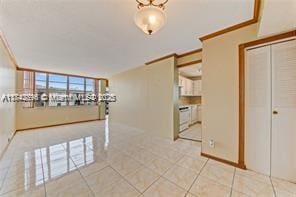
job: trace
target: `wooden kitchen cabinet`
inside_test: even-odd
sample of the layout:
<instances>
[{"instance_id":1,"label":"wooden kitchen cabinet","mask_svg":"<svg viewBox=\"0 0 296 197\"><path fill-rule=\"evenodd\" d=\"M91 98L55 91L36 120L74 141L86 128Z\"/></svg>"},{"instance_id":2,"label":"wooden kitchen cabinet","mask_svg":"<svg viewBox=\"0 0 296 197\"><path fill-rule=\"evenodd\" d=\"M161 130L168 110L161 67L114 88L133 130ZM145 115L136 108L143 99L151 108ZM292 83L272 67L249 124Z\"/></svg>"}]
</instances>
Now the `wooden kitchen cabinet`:
<instances>
[{"instance_id":1,"label":"wooden kitchen cabinet","mask_svg":"<svg viewBox=\"0 0 296 197\"><path fill-rule=\"evenodd\" d=\"M183 96L186 94L186 78L185 78L181 76L179 76L179 83L180 91L180 95Z\"/></svg>"},{"instance_id":2,"label":"wooden kitchen cabinet","mask_svg":"<svg viewBox=\"0 0 296 197\"><path fill-rule=\"evenodd\" d=\"M201 96L202 94L202 80L196 80L194 81L193 82L193 95L196 96Z\"/></svg>"},{"instance_id":3,"label":"wooden kitchen cabinet","mask_svg":"<svg viewBox=\"0 0 296 197\"><path fill-rule=\"evenodd\" d=\"M188 96L192 96L193 94L193 81L189 79L185 78L186 83L185 90L185 95Z\"/></svg>"},{"instance_id":4,"label":"wooden kitchen cabinet","mask_svg":"<svg viewBox=\"0 0 296 197\"><path fill-rule=\"evenodd\" d=\"M194 81L190 79L184 77L180 75L179 78L180 95L183 96L201 96L202 94L202 89L201 80L196 80Z\"/></svg>"}]
</instances>

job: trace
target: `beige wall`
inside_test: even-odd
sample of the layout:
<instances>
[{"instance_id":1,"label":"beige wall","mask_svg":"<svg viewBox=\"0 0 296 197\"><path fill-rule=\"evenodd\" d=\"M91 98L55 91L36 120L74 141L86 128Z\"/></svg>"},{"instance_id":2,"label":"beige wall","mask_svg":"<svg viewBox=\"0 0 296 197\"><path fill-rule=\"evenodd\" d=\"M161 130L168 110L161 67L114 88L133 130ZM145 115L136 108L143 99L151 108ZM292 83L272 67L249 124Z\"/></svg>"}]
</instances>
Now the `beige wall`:
<instances>
[{"instance_id":1,"label":"beige wall","mask_svg":"<svg viewBox=\"0 0 296 197\"><path fill-rule=\"evenodd\" d=\"M54 107L45 107L27 108L23 108L21 104L17 104L16 111L16 129L18 130L37 127L48 126L52 125L70 123L74 122L90 120L94 120L99 118L99 106L76 106ZM18 92L22 89L23 77L23 71L17 71L17 86Z\"/></svg>"},{"instance_id":2,"label":"beige wall","mask_svg":"<svg viewBox=\"0 0 296 197\"><path fill-rule=\"evenodd\" d=\"M239 132L238 128L239 106L239 70L238 45L245 42L256 39L257 31L257 23L219 36L205 41L203 43L203 50L202 54L203 66L203 95L202 138L202 152L214 156L231 161L236 162L238 161L238 146ZM215 148L210 148L208 145L210 140L215 140Z\"/></svg>"},{"instance_id":3,"label":"beige wall","mask_svg":"<svg viewBox=\"0 0 296 197\"><path fill-rule=\"evenodd\" d=\"M177 58L177 63L178 65L194 61L199 60L203 59L202 58L202 52L197 52L195 53L181 57Z\"/></svg>"},{"instance_id":4,"label":"beige wall","mask_svg":"<svg viewBox=\"0 0 296 197\"><path fill-rule=\"evenodd\" d=\"M116 94L118 102L110 104L110 121L121 123L138 128L154 135L170 139L174 139L178 133L178 104L178 73L176 67L176 62L175 57L172 57L152 64L139 67L116 75L110 78L110 91Z\"/></svg>"},{"instance_id":5,"label":"beige wall","mask_svg":"<svg viewBox=\"0 0 296 197\"><path fill-rule=\"evenodd\" d=\"M1 98L3 94L10 94L15 93L16 70L14 65L9 56L8 52L5 48L3 43L0 39L0 96ZM11 103L3 103L1 99L0 106L0 156L7 145L8 143L8 139L12 137L12 136L15 131L15 104Z\"/></svg>"}]
</instances>

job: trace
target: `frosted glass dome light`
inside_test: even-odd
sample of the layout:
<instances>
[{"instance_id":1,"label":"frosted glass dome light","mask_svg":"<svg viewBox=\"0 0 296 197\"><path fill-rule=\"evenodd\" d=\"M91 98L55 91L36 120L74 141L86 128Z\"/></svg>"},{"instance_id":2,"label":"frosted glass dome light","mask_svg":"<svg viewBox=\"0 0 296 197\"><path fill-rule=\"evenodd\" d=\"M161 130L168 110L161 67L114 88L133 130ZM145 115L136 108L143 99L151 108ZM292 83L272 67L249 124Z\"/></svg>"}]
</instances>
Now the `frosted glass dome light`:
<instances>
[{"instance_id":1,"label":"frosted glass dome light","mask_svg":"<svg viewBox=\"0 0 296 197\"><path fill-rule=\"evenodd\" d=\"M139 6L138 7L139 9L135 15L135 17L134 19L137 26L145 33L150 35L155 33L161 29L164 25L166 21L166 16L163 7L152 5L154 4L149 4L151 5Z\"/></svg>"}]
</instances>

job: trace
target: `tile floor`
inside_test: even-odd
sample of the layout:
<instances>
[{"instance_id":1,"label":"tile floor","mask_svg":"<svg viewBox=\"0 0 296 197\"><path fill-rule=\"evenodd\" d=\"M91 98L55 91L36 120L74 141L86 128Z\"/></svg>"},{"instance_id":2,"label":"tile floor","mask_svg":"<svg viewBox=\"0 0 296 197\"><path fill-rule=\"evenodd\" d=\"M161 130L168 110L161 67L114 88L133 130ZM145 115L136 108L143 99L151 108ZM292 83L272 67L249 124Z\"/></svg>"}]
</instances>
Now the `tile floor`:
<instances>
[{"instance_id":1,"label":"tile floor","mask_svg":"<svg viewBox=\"0 0 296 197\"><path fill-rule=\"evenodd\" d=\"M69 196L132 197L136 196L155 197L176 197L230 196L234 197L241 196L281 196L285 197L296 196L296 184L285 182L277 179L273 179L250 171L241 170L200 156L200 143L186 140L178 140L174 142L149 136L142 132L124 125L114 124L109 125L102 121L86 123L27 131L17 133L0 162L0 196L37 196Z\"/></svg>"},{"instance_id":2,"label":"tile floor","mask_svg":"<svg viewBox=\"0 0 296 197\"><path fill-rule=\"evenodd\" d=\"M181 138L194 140L199 141L201 141L202 138L201 125L200 123L197 123L191 126L186 130L180 133L179 132L179 137Z\"/></svg>"}]
</instances>

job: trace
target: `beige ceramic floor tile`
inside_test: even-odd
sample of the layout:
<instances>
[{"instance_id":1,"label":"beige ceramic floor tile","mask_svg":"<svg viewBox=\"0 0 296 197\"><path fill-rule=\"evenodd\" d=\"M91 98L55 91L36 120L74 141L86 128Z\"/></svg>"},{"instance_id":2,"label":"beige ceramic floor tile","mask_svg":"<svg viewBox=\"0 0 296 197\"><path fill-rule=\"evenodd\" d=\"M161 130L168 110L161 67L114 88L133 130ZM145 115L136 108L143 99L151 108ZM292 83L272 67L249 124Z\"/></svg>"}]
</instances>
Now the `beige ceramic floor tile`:
<instances>
[{"instance_id":1,"label":"beige ceramic floor tile","mask_svg":"<svg viewBox=\"0 0 296 197\"><path fill-rule=\"evenodd\" d=\"M141 192L143 192L153 183L160 177L159 175L148 168L144 166L142 166L136 172L129 174L131 175L126 176L126 179L136 188Z\"/></svg>"},{"instance_id":2,"label":"beige ceramic floor tile","mask_svg":"<svg viewBox=\"0 0 296 197\"><path fill-rule=\"evenodd\" d=\"M169 161L161 158L157 158L151 162L146 164L146 168L147 167L151 169L161 175L163 175L167 170L173 166L173 164Z\"/></svg>"},{"instance_id":3,"label":"beige ceramic floor tile","mask_svg":"<svg viewBox=\"0 0 296 197\"><path fill-rule=\"evenodd\" d=\"M197 176L198 175L195 171L176 165L173 167L168 171L164 174L164 177L172 182L186 190L188 190Z\"/></svg>"},{"instance_id":4,"label":"beige ceramic floor tile","mask_svg":"<svg viewBox=\"0 0 296 197\"><path fill-rule=\"evenodd\" d=\"M209 196L225 196L229 192L230 188L220 184L230 185L230 175L235 168L200 156L201 143L180 139L172 141L147 135L146 133L122 124L109 124L109 133L105 131L104 121L98 121L89 123L61 126L17 133L0 162L0 191L6 196L45 196L44 183L48 192L48 196L91 196L95 193L99 196L140 196L139 192L144 192L145 196L183 196L187 193L189 197ZM269 177L250 171L244 171L237 168L234 184L233 196L241 196L245 194L249 196L273 196L273 192ZM283 197L295 196L295 186L280 180L274 180L273 184L278 196ZM194 184L189 193L182 188L188 189L190 184L208 160L208 167L204 168L200 176ZM174 166L175 161L178 166ZM6 179L2 178L7 175Z\"/></svg>"},{"instance_id":5,"label":"beige ceramic floor tile","mask_svg":"<svg viewBox=\"0 0 296 197\"><path fill-rule=\"evenodd\" d=\"M232 185L234 172L234 168L229 171L227 168L227 170L219 165L215 165L207 163L205 167L203 169L201 173L201 176L203 176L214 181L226 186L231 187Z\"/></svg>"},{"instance_id":6,"label":"beige ceramic floor tile","mask_svg":"<svg viewBox=\"0 0 296 197\"><path fill-rule=\"evenodd\" d=\"M191 145L198 147L202 148L201 147L201 142L193 141L191 141Z\"/></svg>"},{"instance_id":7,"label":"beige ceramic floor tile","mask_svg":"<svg viewBox=\"0 0 296 197\"><path fill-rule=\"evenodd\" d=\"M296 197L296 194L291 193L286 190L282 190L277 188L275 188L275 192L277 197Z\"/></svg>"},{"instance_id":8,"label":"beige ceramic floor tile","mask_svg":"<svg viewBox=\"0 0 296 197\"><path fill-rule=\"evenodd\" d=\"M172 183L168 181L163 178L161 178L157 181L150 187L148 189L143 195L146 197L184 197L186 193L186 191Z\"/></svg>"},{"instance_id":9,"label":"beige ceramic floor tile","mask_svg":"<svg viewBox=\"0 0 296 197\"><path fill-rule=\"evenodd\" d=\"M108 163L102 160L98 160L94 163L92 163L83 167L79 168L79 170L83 176L87 176L95 173L99 171L109 165L108 164Z\"/></svg>"},{"instance_id":10,"label":"beige ceramic floor tile","mask_svg":"<svg viewBox=\"0 0 296 197\"><path fill-rule=\"evenodd\" d=\"M290 182L275 178L272 178L272 183L277 193L283 193L285 191L289 193L291 193L295 195L296 197L296 183L294 183Z\"/></svg>"},{"instance_id":11,"label":"beige ceramic floor tile","mask_svg":"<svg viewBox=\"0 0 296 197\"><path fill-rule=\"evenodd\" d=\"M116 163L122 160L127 157L129 156L125 154L124 153L117 149L112 148L110 149L106 150L108 151L97 152L99 157L103 159L109 163L112 164Z\"/></svg>"},{"instance_id":12,"label":"beige ceramic floor tile","mask_svg":"<svg viewBox=\"0 0 296 197\"><path fill-rule=\"evenodd\" d=\"M191 189L190 188L190 193L191 193L197 196L206 197L229 197L231 190L231 188L220 184L210 179L200 176L199 176L195 183L193 185Z\"/></svg>"},{"instance_id":13,"label":"beige ceramic floor tile","mask_svg":"<svg viewBox=\"0 0 296 197\"><path fill-rule=\"evenodd\" d=\"M161 157L165 159L171 161L169 162L175 163L181 159L181 158L185 155L181 153L170 149L164 149L164 153L160 154Z\"/></svg>"},{"instance_id":14,"label":"beige ceramic floor tile","mask_svg":"<svg viewBox=\"0 0 296 197\"><path fill-rule=\"evenodd\" d=\"M52 190L54 192L60 190L62 191L64 187L65 188L77 182L83 182L83 178L77 169L76 171L70 172L58 177L49 179L45 184L46 189L49 194Z\"/></svg>"},{"instance_id":15,"label":"beige ceramic floor tile","mask_svg":"<svg viewBox=\"0 0 296 197\"><path fill-rule=\"evenodd\" d=\"M43 167L41 163L40 164L32 165L28 165L28 166L23 164L23 162L19 162L21 163L14 165L10 167L7 173L7 177L12 177L17 176L21 177L22 176L35 176L38 180L43 179L43 175L42 177L43 171Z\"/></svg>"},{"instance_id":16,"label":"beige ceramic floor tile","mask_svg":"<svg viewBox=\"0 0 296 197\"><path fill-rule=\"evenodd\" d=\"M201 137L201 125L202 124L198 123L196 124L195 124L189 127L190 128L186 130L180 133L179 132L179 137L189 139L195 140L199 140L203 139Z\"/></svg>"},{"instance_id":17,"label":"beige ceramic floor tile","mask_svg":"<svg viewBox=\"0 0 296 197\"><path fill-rule=\"evenodd\" d=\"M36 187L31 187L18 189L2 195L0 195L0 197L45 197L45 190L43 184L42 186Z\"/></svg>"},{"instance_id":18,"label":"beige ceramic floor tile","mask_svg":"<svg viewBox=\"0 0 296 197\"><path fill-rule=\"evenodd\" d=\"M0 169L0 192L3 184L8 171L8 168L2 168L4 169Z\"/></svg>"},{"instance_id":19,"label":"beige ceramic floor tile","mask_svg":"<svg viewBox=\"0 0 296 197\"><path fill-rule=\"evenodd\" d=\"M146 150L140 153L138 153L134 155L133 156L132 158L136 160L142 164L145 164L151 162L157 158L158 156L154 154L153 153Z\"/></svg>"},{"instance_id":20,"label":"beige ceramic floor tile","mask_svg":"<svg viewBox=\"0 0 296 197\"><path fill-rule=\"evenodd\" d=\"M235 168L235 167L232 166L224 163L220 162L210 159L208 160L208 164L210 164L217 167L222 168L227 171L233 172Z\"/></svg>"},{"instance_id":21,"label":"beige ceramic floor tile","mask_svg":"<svg viewBox=\"0 0 296 197\"><path fill-rule=\"evenodd\" d=\"M100 197L136 197L140 195L140 193L128 183L123 179L120 180L110 185L100 191L95 193L95 196Z\"/></svg>"},{"instance_id":22,"label":"beige ceramic floor tile","mask_svg":"<svg viewBox=\"0 0 296 197\"><path fill-rule=\"evenodd\" d=\"M270 182L270 177L266 175L262 174L249 170L245 170L237 168L236 167L236 172L235 172L236 174L245 176L258 181L267 183L268 185Z\"/></svg>"},{"instance_id":23,"label":"beige ceramic floor tile","mask_svg":"<svg viewBox=\"0 0 296 197\"><path fill-rule=\"evenodd\" d=\"M12 163L11 159L6 159L5 157L5 153L4 155L0 161L0 171L5 170L3 169L8 169L11 165L11 161Z\"/></svg>"},{"instance_id":24,"label":"beige ceramic floor tile","mask_svg":"<svg viewBox=\"0 0 296 197\"><path fill-rule=\"evenodd\" d=\"M251 196L270 196L270 197L274 196L274 192L271 183L267 184L268 183L258 181L242 175L236 174L235 177L233 187L234 190Z\"/></svg>"},{"instance_id":25,"label":"beige ceramic floor tile","mask_svg":"<svg viewBox=\"0 0 296 197\"><path fill-rule=\"evenodd\" d=\"M83 196L88 197L94 196L92 192L84 180L80 179L82 180L76 181L74 180L65 185L61 187L58 183L53 183L53 182L46 184L46 196L59 197L79 197Z\"/></svg>"},{"instance_id":26,"label":"beige ceramic floor tile","mask_svg":"<svg viewBox=\"0 0 296 197\"><path fill-rule=\"evenodd\" d=\"M71 171L75 171L77 168L71 158L67 156L67 154L59 156L52 154L53 156L52 157L44 154L42 154L43 168L45 179L45 180L48 179L54 178L65 175L66 174Z\"/></svg>"},{"instance_id":27,"label":"beige ceramic floor tile","mask_svg":"<svg viewBox=\"0 0 296 197\"><path fill-rule=\"evenodd\" d=\"M153 144L149 147L147 147L147 150L155 154L159 157L162 157L162 159L165 153L166 153L167 149L165 146L161 146L156 144Z\"/></svg>"},{"instance_id":28,"label":"beige ceramic floor tile","mask_svg":"<svg viewBox=\"0 0 296 197\"><path fill-rule=\"evenodd\" d=\"M188 156L184 156L182 159L177 162L177 165L193 170L198 173L201 170L205 163L206 162L199 159L193 158Z\"/></svg>"},{"instance_id":29,"label":"beige ceramic floor tile","mask_svg":"<svg viewBox=\"0 0 296 197\"><path fill-rule=\"evenodd\" d=\"M190 193L188 193L187 192L186 197L196 197L196 196Z\"/></svg>"},{"instance_id":30,"label":"beige ceramic floor tile","mask_svg":"<svg viewBox=\"0 0 296 197\"><path fill-rule=\"evenodd\" d=\"M0 194L5 194L3 193L11 192L15 190L19 190L23 189L25 190L32 187L43 185L44 181L43 177L42 168L41 171L38 175L29 173L20 172L19 174L11 176L10 175L6 175L6 177L2 185L2 187L0 191Z\"/></svg>"},{"instance_id":31,"label":"beige ceramic floor tile","mask_svg":"<svg viewBox=\"0 0 296 197\"><path fill-rule=\"evenodd\" d=\"M251 197L247 195L240 192L239 192L232 190L231 197Z\"/></svg>"},{"instance_id":32,"label":"beige ceramic floor tile","mask_svg":"<svg viewBox=\"0 0 296 197\"><path fill-rule=\"evenodd\" d=\"M22 171L26 171L30 169L42 168L41 156L40 158L30 159L26 159L24 158L20 160L16 160L12 162L10 168L9 166L9 171L12 172L16 172L22 170ZM24 155L23 157L25 157Z\"/></svg>"},{"instance_id":33,"label":"beige ceramic floor tile","mask_svg":"<svg viewBox=\"0 0 296 197\"><path fill-rule=\"evenodd\" d=\"M131 143L121 143L119 146L115 145L116 148L120 150L126 154L131 157L139 153L141 153L146 150L142 147L135 145L134 145Z\"/></svg>"},{"instance_id":34,"label":"beige ceramic floor tile","mask_svg":"<svg viewBox=\"0 0 296 197\"><path fill-rule=\"evenodd\" d=\"M111 166L118 172L123 176L125 176L129 174L134 172L141 167L142 164L138 162L130 157L126 157L121 160L116 162L117 163L111 163Z\"/></svg>"},{"instance_id":35,"label":"beige ceramic floor tile","mask_svg":"<svg viewBox=\"0 0 296 197\"><path fill-rule=\"evenodd\" d=\"M204 160L202 159L206 160L208 159L202 156L201 155L201 147L198 147L194 145L191 145L184 153L185 155L195 158L202 160Z\"/></svg>"},{"instance_id":36,"label":"beige ceramic floor tile","mask_svg":"<svg viewBox=\"0 0 296 197\"><path fill-rule=\"evenodd\" d=\"M107 167L96 173L86 177L85 178L92 191L96 194L97 193L99 193L112 184L117 182L122 179L120 175L114 170L110 167Z\"/></svg>"}]
</instances>

